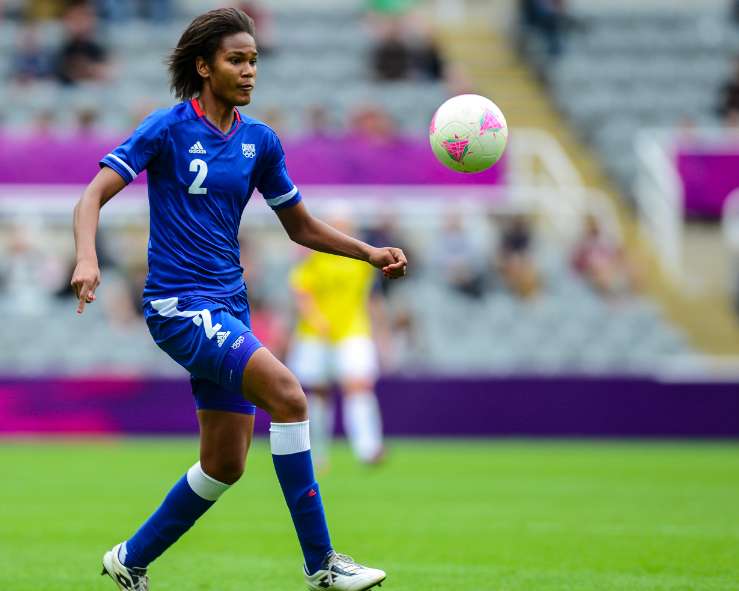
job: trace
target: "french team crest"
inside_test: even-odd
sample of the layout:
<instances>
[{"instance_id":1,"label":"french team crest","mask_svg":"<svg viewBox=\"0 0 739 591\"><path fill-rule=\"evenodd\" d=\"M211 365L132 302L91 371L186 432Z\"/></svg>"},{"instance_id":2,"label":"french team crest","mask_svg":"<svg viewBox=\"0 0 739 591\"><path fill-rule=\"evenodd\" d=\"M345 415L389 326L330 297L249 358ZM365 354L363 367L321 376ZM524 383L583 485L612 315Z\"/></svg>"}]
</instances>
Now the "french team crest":
<instances>
[{"instance_id":1,"label":"french team crest","mask_svg":"<svg viewBox=\"0 0 739 591\"><path fill-rule=\"evenodd\" d=\"M255 144L249 143L242 143L242 152L245 158L255 158Z\"/></svg>"}]
</instances>

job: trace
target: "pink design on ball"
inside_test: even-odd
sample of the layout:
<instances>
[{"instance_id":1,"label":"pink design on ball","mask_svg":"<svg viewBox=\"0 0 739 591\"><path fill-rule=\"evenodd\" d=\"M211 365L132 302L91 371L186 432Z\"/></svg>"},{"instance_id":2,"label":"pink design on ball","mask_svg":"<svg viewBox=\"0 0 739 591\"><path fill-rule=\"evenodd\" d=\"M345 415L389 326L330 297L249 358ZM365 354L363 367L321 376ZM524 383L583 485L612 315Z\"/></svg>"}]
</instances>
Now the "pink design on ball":
<instances>
[{"instance_id":1,"label":"pink design on ball","mask_svg":"<svg viewBox=\"0 0 739 591\"><path fill-rule=\"evenodd\" d=\"M490 130L494 133L503 129L503 125L498 119L494 113L490 110L485 110L481 119L480 124L480 131L479 135L482 135Z\"/></svg>"},{"instance_id":2,"label":"pink design on ball","mask_svg":"<svg viewBox=\"0 0 739 591\"><path fill-rule=\"evenodd\" d=\"M440 143L450 157L457 162L462 162L469 149L469 140L456 137L442 142Z\"/></svg>"}]
</instances>

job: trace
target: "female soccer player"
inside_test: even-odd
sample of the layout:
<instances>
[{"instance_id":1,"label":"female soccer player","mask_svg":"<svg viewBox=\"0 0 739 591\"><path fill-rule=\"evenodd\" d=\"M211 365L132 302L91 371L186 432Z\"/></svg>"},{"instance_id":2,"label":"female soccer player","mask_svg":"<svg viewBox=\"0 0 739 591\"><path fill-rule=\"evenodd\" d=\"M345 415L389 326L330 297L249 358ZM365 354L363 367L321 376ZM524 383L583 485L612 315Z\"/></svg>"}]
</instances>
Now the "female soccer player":
<instances>
[{"instance_id":1,"label":"female soccer player","mask_svg":"<svg viewBox=\"0 0 739 591\"><path fill-rule=\"evenodd\" d=\"M237 233L242 212L255 187L275 211L290 239L313 249L366 261L393 279L405 274L407 261L398 248L375 248L344 234L311 216L286 171L284 154L276 134L263 123L240 115L235 107L249 104L255 83L258 57L253 22L245 13L231 8L211 11L196 18L184 32L168 63L172 89L183 102L148 116L129 139L101 159L101 169L74 208L74 226L77 264L71 282L79 301L78 313L95 300L100 278L94 243L100 208L146 168L150 210L149 272L143 296L146 322L157 345L190 372L200 429L200 458L174 486L159 507L132 537L114 547L103 556L103 574L108 574L121 590L147 591L146 568L195 523L242 474L253 431L255 404L271 415L270 440L274 466L303 551L305 580L310 589L359 591L383 582L385 572L358 564L333 550L311 460L306 398L296 378L255 338L250 329L248 303L239 257Z\"/></svg>"},{"instance_id":2,"label":"female soccer player","mask_svg":"<svg viewBox=\"0 0 739 591\"><path fill-rule=\"evenodd\" d=\"M307 391L310 417L310 436L314 464L319 470L328 468L328 453L334 425L334 405L330 387L338 384L341 392L344 429L353 452L361 463L378 464L384 456L381 415L374 389L378 370L378 363L371 322L373 270L363 262L312 251L290 273L290 284L296 295L298 315L293 342L286 363ZM333 227L347 233L353 232L352 222L347 212L338 207L326 218Z\"/></svg>"}]
</instances>

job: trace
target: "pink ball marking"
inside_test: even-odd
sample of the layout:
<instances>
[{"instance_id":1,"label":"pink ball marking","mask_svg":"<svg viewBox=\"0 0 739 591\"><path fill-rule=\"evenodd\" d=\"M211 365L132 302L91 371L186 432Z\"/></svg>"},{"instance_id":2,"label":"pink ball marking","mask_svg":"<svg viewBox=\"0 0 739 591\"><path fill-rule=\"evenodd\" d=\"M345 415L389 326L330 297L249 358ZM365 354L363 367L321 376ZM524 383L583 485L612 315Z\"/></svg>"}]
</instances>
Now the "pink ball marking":
<instances>
[{"instance_id":1,"label":"pink ball marking","mask_svg":"<svg viewBox=\"0 0 739 591\"><path fill-rule=\"evenodd\" d=\"M479 135L482 135L489 131L495 133L503 129L503 125L498 119L494 113L490 110L485 110L481 119L480 124L480 130Z\"/></svg>"}]
</instances>

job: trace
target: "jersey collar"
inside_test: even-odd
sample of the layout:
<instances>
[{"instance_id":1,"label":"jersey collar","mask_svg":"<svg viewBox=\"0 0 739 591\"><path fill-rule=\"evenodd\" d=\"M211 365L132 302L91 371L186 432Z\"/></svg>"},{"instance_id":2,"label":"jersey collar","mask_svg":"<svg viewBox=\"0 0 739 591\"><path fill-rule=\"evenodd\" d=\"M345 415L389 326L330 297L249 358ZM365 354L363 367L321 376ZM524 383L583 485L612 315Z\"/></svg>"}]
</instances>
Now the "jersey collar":
<instances>
[{"instance_id":1,"label":"jersey collar","mask_svg":"<svg viewBox=\"0 0 739 591\"><path fill-rule=\"evenodd\" d=\"M234 121L231 130L226 134L216 126L206 117L205 113L201 108L197 98L192 98L190 103L195 113L201 122L225 139L229 139L237 130L241 124L241 116L239 111L234 107L235 120Z\"/></svg>"}]
</instances>

